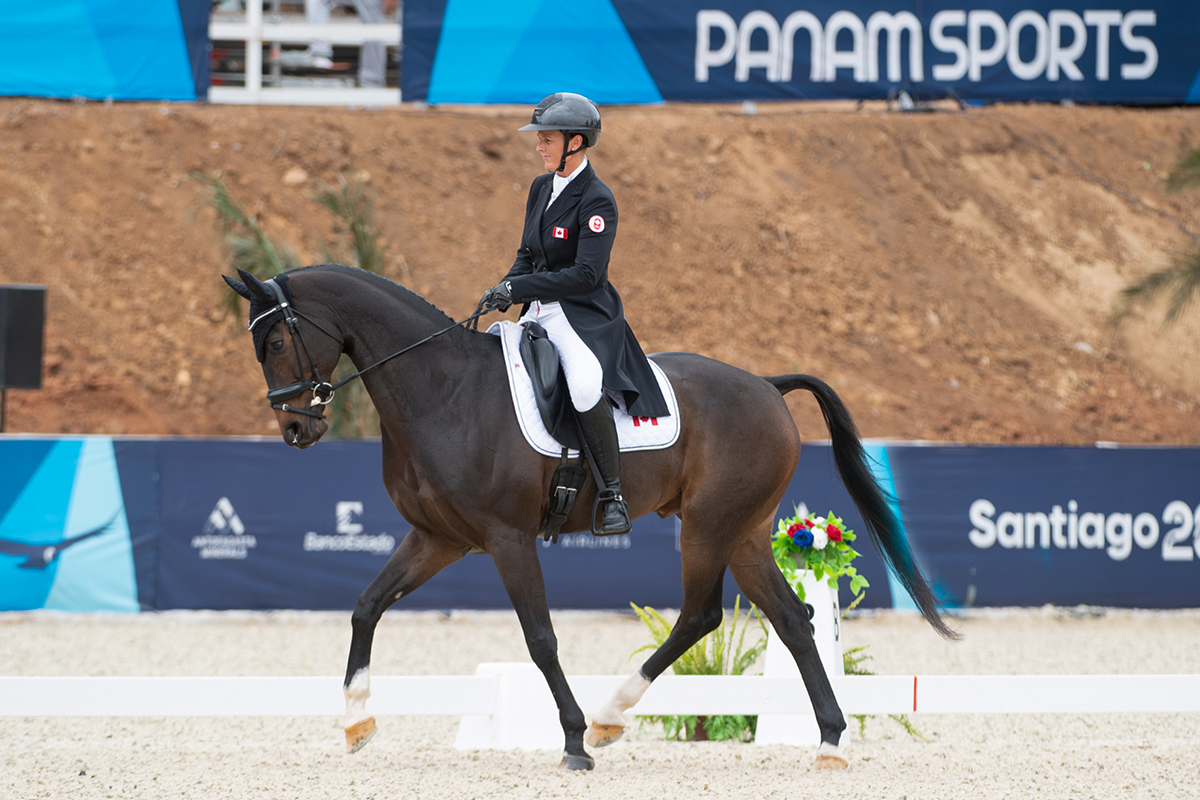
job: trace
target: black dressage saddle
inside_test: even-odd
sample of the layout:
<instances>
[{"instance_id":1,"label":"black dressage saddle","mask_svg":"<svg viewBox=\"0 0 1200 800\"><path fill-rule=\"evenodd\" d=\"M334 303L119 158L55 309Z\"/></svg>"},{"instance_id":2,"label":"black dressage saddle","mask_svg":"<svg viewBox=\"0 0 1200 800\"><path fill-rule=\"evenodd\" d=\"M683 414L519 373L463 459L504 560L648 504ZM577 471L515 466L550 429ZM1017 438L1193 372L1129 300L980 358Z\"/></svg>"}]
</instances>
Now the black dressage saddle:
<instances>
[{"instance_id":1,"label":"black dressage saddle","mask_svg":"<svg viewBox=\"0 0 1200 800\"><path fill-rule=\"evenodd\" d=\"M582 450L582 440L557 349L542 326L535 322L525 322L522 326L519 344L519 352L524 366L531 379L538 408L546 428L560 445L575 450Z\"/></svg>"}]
</instances>

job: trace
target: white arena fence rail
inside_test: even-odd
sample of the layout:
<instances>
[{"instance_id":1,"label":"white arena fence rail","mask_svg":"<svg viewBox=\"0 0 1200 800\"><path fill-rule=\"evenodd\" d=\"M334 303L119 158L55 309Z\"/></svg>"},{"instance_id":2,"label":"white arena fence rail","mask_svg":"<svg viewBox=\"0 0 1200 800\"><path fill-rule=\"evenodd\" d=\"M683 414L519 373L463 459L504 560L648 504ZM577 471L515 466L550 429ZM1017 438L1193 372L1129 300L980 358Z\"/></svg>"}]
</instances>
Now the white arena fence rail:
<instances>
[{"instance_id":1,"label":"white arena fence rail","mask_svg":"<svg viewBox=\"0 0 1200 800\"><path fill-rule=\"evenodd\" d=\"M400 22L390 22L373 24L341 21L320 25L297 21L264 19L262 2L248 2L246 8L245 21L213 18L209 22L209 41L245 41L245 87L209 86L208 101L212 103L365 106L397 105L401 101L400 88L263 86L263 42L308 43L321 40L342 45L361 45L367 42L379 42L400 46L402 37Z\"/></svg>"},{"instance_id":2,"label":"white arena fence rail","mask_svg":"<svg viewBox=\"0 0 1200 800\"><path fill-rule=\"evenodd\" d=\"M1200 675L1116 675L852 676L832 678L832 685L845 714L1200 713ZM166 717L179 716L342 716L344 707L341 677L0 677L0 717L93 716ZM460 748L561 748L561 730L550 693L535 666L529 663L483 664L475 676L373 676L368 709L375 715L460 715L464 717L456 744ZM800 678L665 675L654 682L628 715L813 714ZM599 709L625 680L625 676L575 676L568 680L586 714Z\"/></svg>"}]
</instances>

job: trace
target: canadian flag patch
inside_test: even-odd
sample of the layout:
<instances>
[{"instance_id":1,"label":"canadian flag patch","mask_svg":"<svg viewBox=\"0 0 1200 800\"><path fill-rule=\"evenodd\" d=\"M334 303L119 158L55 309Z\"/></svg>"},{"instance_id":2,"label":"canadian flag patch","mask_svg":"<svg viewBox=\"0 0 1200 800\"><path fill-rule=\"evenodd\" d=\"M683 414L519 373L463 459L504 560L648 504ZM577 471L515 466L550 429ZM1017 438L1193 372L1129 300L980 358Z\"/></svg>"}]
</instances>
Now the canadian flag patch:
<instances>
[{"instance_id":1,"label":"canadian flag patch","mask_svg":"<svg viewBox=\"0 0 1200 800\"><path fill-rule=\"evenodd\" d=\"M553 232L553 237L557 239L567 239L567 229L562 227L554 227Z\"/></svg>"},{"instance_id":2,"label":"canadian flag patch","mask_svg":"<svg viewBox=\"0 0 1200 800\"><path fill-rule=\"evenodd\" d=\"M602 233L605 229L605 220L599 215L594 215L589 220L588 225L591 230L596 233Z\"/></svg>"}]
</instances>

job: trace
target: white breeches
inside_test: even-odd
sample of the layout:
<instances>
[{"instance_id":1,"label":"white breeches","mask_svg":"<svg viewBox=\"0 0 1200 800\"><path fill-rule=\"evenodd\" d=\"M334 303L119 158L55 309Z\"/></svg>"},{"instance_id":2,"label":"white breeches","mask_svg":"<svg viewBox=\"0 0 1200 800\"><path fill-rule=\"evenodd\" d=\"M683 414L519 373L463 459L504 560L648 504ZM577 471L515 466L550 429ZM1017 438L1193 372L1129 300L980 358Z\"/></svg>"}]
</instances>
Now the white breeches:
<instances>
[{"instance_id":1,"label":"white breeches","mask_svg":"<svg viewBox=\"0 0 1200 800\"><path fill-rule=\"evenodd\" d=\"M573 329L566 315L557 301L550 302L532 301L526 314L520 318L520 322L535 321L545 328L551 341L558 350L572 402L577 411L583 412L592 409L601 400L603 389L603 369L597 357Z\"/></svg>"}]
</instances>

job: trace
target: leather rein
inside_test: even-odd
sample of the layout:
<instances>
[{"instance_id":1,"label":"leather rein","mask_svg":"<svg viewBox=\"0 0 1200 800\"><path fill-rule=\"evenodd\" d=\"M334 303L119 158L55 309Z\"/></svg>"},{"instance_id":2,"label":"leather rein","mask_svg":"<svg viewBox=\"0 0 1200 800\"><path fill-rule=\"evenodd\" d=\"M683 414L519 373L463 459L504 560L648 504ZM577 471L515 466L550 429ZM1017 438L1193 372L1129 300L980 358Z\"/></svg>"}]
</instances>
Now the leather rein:
<instances>
[{"instance_id":1,"label":"leather rein","mask_svg":"<svg viewBox=\"0 0 1200 800\"><path fill-rule=\"evenodd\" d=\"M266 397L272 408L322 419L326 418L323 412L311 410L328 404L333 400L336 390L376 368L455 328L474 322L477 329L477 319L492 310L493 306L484 307L482 301L472 316L444 328L334 383L324 380L307 347L298 321L302 318L334 340L344 349L344 340L331 332L287 301L281 288L273 279L262 282L274 293L277 305L249 321L248 328L252 333L257 324L281 311L292 339L300 374L304 374L304 366L300 354L302 350L315 379L304 380L269 390ZM307 391L311 391L313 395L308 408L295 407L285 402Z\"/></svg>"}]
</instances>

